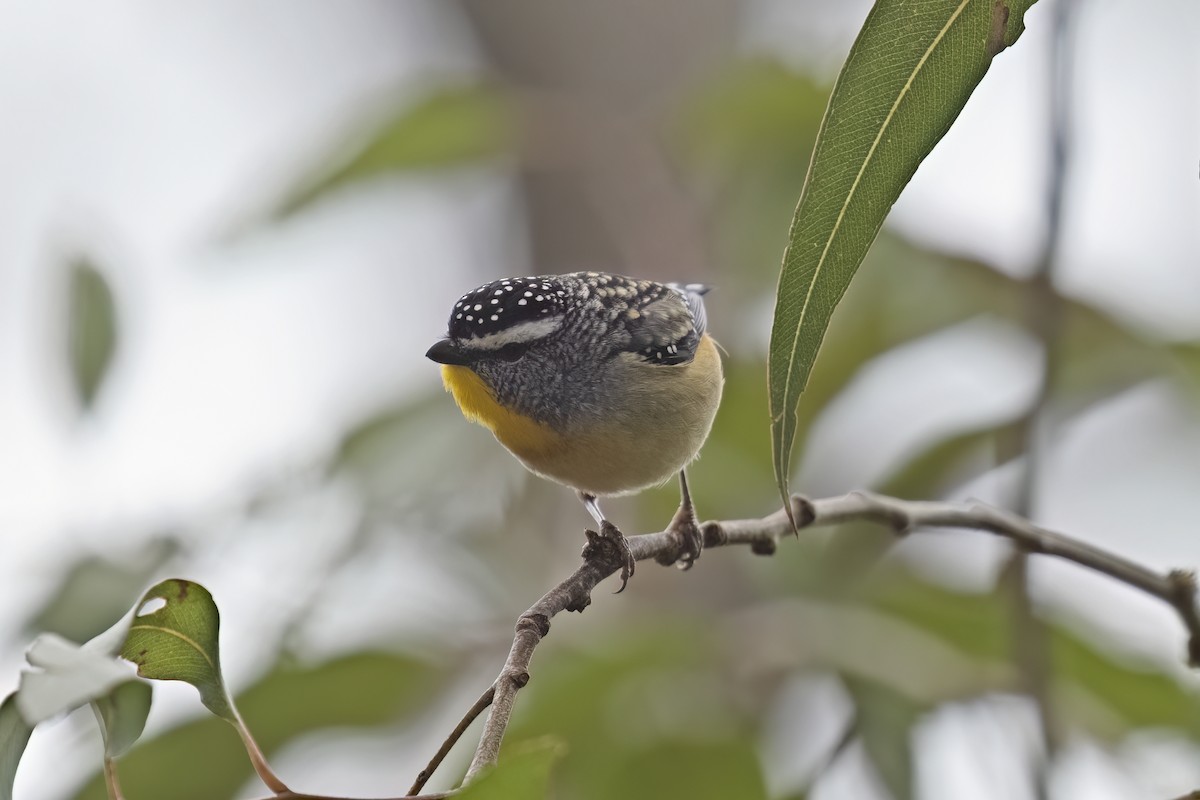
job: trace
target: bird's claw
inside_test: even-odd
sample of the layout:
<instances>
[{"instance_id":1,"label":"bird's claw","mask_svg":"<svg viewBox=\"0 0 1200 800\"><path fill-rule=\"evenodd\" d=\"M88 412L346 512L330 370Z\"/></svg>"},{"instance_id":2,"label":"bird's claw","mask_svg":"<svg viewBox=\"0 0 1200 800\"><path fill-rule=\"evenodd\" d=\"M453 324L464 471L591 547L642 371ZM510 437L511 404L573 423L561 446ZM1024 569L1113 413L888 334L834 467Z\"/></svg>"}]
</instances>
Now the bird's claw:
<instances>
[{"instance_id":1,"label":"bird's claw","mask_svg":"<svg viewBox=\"0 0 1200 800\"><path fill-rule=\"evenodd\" d=\"M677 538L679 545L679 555L675 562L678 568L685 571L691 569L702 553L703 545L703 533L693 513L679 513L672 522L670 529Z\"/></svg>"},{"instance_id":2,"label":"bird's claw","mask_svg":"<svg viewBox=\"0 0 1200 800\"><path fill-rule=\"evenodd\" d=\"M606 520L602 523L600 533L590 530L585 531L588 541L583 550L582 557L587 560L598 558L615 560L620 562L621 587L613 594L619 594L626 588L629 578L633 575L636 562L627 539L615 525ZM613 548L609 554L603 551L609 548Z\"/></svg>"}]
</instances>

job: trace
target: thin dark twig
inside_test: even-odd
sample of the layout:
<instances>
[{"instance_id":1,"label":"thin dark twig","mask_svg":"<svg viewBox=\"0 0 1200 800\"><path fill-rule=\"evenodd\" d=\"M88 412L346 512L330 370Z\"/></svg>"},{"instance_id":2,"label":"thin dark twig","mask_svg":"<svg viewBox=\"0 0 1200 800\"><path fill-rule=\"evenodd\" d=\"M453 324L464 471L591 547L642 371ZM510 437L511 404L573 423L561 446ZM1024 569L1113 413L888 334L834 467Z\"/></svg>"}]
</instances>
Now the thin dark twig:
<instances>
[{"instance_id":1,"label":"thin dark twig","mask_svg":"<svg viewBox=\"0 0 1200 800\"><path fill-rule=\"evenodd\" d=\"M492 686L485 690L456 726L427 765L418 775L409 791L407 796L415 796L419 793L466 730L485 709L492 704L496 688Z\"/></svg>"},{"instance_id":2,"label":"thin dark twig","mask_svg":"<svg viewBox=\"0 0 1200 800\"><path fill-rule=\"evenodd\" d=\"M454 796L454 792L437 793L424 795L384 798L358 798L309 794L288 790L281 793L257 799L261 800L447 800Z\"/></svg>"},{"instance_id":3,"label":"thin dark twig","mask_svg":"<svg viewBox=\"0 0 1200 800\"><path fill-rule=\"evenodd\" d=\"M1196 606L1196 584L1194 574L1180 569L1162 574L1078 539L1040 527L1019 516L984 504L904 500L865 492L813 501L793 496L790 510L800 528L827 526L853 521L869 521L885 525L901 535L920 528L972 529L991 533L1011 540L1024 552L1057 557L1109 576L1169 604L1176 612L1189 632L1188 659L1192 666L1200 666L1200 614ZM553 588L518 618L512 646L495 684L493 701L477 748L466 776L467 782L496 761L517 694L530 680L528 669L535 648L550 630L550 620L561 611L583 611L591 602L591 590L622 567L621 555L610 542L589 531L589 543L584 549L584 562L573 574ZM786 509L759 519L705 522L702 527L705 548L733 545L748 545L756 554L773 555L781 538L793 532ZM628 544L635 559L674 563L685 547L680 536L671 530L631 537Z\"/></svg>"}]
</instances>

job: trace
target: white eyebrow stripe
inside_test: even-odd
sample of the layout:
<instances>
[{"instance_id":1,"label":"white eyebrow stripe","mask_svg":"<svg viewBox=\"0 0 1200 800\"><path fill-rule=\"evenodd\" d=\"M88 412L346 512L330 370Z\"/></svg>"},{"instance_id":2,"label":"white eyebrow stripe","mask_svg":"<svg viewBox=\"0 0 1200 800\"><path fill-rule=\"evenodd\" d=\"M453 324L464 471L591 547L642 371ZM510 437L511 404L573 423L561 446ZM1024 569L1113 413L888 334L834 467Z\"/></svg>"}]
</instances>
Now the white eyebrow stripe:
<instances>
[{"instance_id":1,"label":"white eyebrow stripe","mask_svg":"<svg viewBox=\"0 0 1200 800\"><path fill-rule=\"evenodd\" d=\"M510 344L530 342L547 335L557 329L561 324L561 318L547 318L528 321L516 324L504 330L478 338L467 339L462 342L462 346L469 349L482 350L495 350Z\"/></svg>"}]
</instances>

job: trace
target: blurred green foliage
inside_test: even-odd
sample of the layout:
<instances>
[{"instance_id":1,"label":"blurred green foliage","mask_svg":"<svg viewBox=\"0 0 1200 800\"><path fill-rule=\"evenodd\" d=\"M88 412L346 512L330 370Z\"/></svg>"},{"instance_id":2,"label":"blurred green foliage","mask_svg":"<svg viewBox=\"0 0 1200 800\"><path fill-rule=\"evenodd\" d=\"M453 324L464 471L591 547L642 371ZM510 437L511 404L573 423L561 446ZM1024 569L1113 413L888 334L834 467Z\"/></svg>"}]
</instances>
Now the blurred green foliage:
<instances>
[{"instance_id":1,"label":"blurred green foliage","mask_svg":"<svg viewBox=\"0 0 1200 800\"><path fill-rule=\"evenodd\" d=\"M70 265L68 272L68 334L69 362L73 387L82 408L86 410L91 407L101 387L116 347L118 330L113 292L103 273L91 261L77 260Z\"/></svg>"},{"instance_id":2,"label":"blurred green foliage","mask_svg":"<svg viewBox=\"0 0 1200 800\"><path fill-rule=\"evenodd\" d=\"M86 641L105 630L126 612L167 559L178 552L178 543L168 538L162 538L145 544L136 555L117 560L108 556L86 555L66 567L58 588L33 615L27 627L31 633L52 632L76 642Z\"/></svg>"},{"instance_id":3,"label":"blurred green foliage","mask_svg":"<svg viewBox=\"0 0 1200 800\"><path fill-rule=\"evenodd\" d=\"M566 749L560 742L552 738L528 741L508 749L502 762L484 771L456 797L468 800L524 800L528 798L547 797L550 785L551 769Z\"/></svg>"},{"instance_id":4,"label":"blurred green foliage","mask_svg":"<svg viewBox=\"0 0 1200 800\"><path fill-rule=\"evenodd\" d=\"M13 785L19 762L32 732L32 728L24 721L16 707L15 694L10 694L0 704L0 800L12 800Z\"/></svg>"},{"instance_id":5,"label":"blurred green foliage","mask_svg":"<svg viewBox=\"0 0 1200 800\"><path fill-rule=\"evenodd\" d=\"M432 691L436 691L443 682L433 664L398 655L378 652L362 652L312 666L280 665L237 697L238 708L267 756L307 733L330 728L369 728L398 723L407 715L420 708ZM129 798L171 798L175 800L213 800L232 796L254 774L238 736L226 723L212 716L185 723L137 746L119 762L122 784ZM101 800L106 797L102 776L97 775L75 796L80 800Z\"/></svg>"},{"instance_id":6,"label":"blurred green foliage","mask_svg":"<svg viewBox=\"0 0 1200 800\"><path fill-rule=\"evenodd\" d=\"M502 154L512 147L514 116L504 95L490 86L453 86L434 92L399 110L347 158L334 168L317 172L283 203L277 213L282 216L295 214L319 199L355 183L405 171L456 167Z\"/></svg>"}]
</instances>

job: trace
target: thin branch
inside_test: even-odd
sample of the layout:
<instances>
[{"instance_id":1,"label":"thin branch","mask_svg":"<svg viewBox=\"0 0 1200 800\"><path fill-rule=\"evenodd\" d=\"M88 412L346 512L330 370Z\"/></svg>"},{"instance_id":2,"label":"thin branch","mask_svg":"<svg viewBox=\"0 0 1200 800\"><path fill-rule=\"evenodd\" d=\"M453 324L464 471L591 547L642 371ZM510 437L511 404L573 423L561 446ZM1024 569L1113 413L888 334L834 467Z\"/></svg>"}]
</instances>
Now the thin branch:
<instances>
[{"instance_id":1,"label":"thin branch","mask_svg":"<svg viewBox=\"0 0 1200 800\"><path fill-rule=\"evenodd\" d=\"M1061 244L1069 163L1071 66L1074 55L1072 31L1076 0L1061 0L1055 7L1047 101L1049 124L1049 162L1046 189L1046 227L1041 250L1031 279L1026 283L1026 326L1042 346L1043 360L1038 389L1026 413L1020 418L1010 439L1012 450L1003 461L1024 453L1011 508L1022 517L1034 516L1051 398L1062 358L1061 340L1065 303L1053 285L1057 254ZM1015 660L1023 688L1035 701L1042 742L1033 764L1034 782L1039 800L1049 797L1048 766L1058 749L1058 732L1050 696L1051 661L1048 628L1035 614L1029 584L1028 553L1018 550L1010 559L1003 572L1012 595Z\"/></svg>"},{"instance_id":2,"label":"thin branch","mask_svg":"<svg viewBox=\"0 0 1200 800\"><path fill-rule=\"evenodd\" d=\"M1165 602L1176 611L1189 634L1188 659L1191 666L1200 666L1200 617L1196 605L1195 574L1180 569L1161 574L1089 543L1040 527L1019 516L984 504L904 500L865 492L855 492L842 496L811 501L793 496L791 507L799 528L821 527L855 521L870 521L888 526L900 536L921 528L971 529L991 533L1012 540L1023 552L1057 557L1106 575ZM610 543L590 532L583 563L572 575L553 588L518 618L512 648L493 686L494 698L481 738L466 777L466 783L496 761L517 694L531 679L528 670L535 648L550 630L550 620L561 611L583 611L591 602L591 590L621 567L620 555ZM759 519L707 522L702 525L705 548L734 545L748 545L756 554L773 555L780 539L792 531L784 509ZM671 564L683 553L683 544L674 532L665 531L631 537L628 542L635 559Z\"/></svg>"},{"instance_id":3,"label":"thin branch","mask_svg":"<svg viewBox=\"0 0 1200 800\"><path fill-rule=\"evenodd\" d=\"M449 735L425 768L418 775L408 793L409 797L418 795L422 789L441 763L468 728L480 714L491 705L495 692L495 686L488 688L468 711Z\"/></svg>"}]
</instances>

